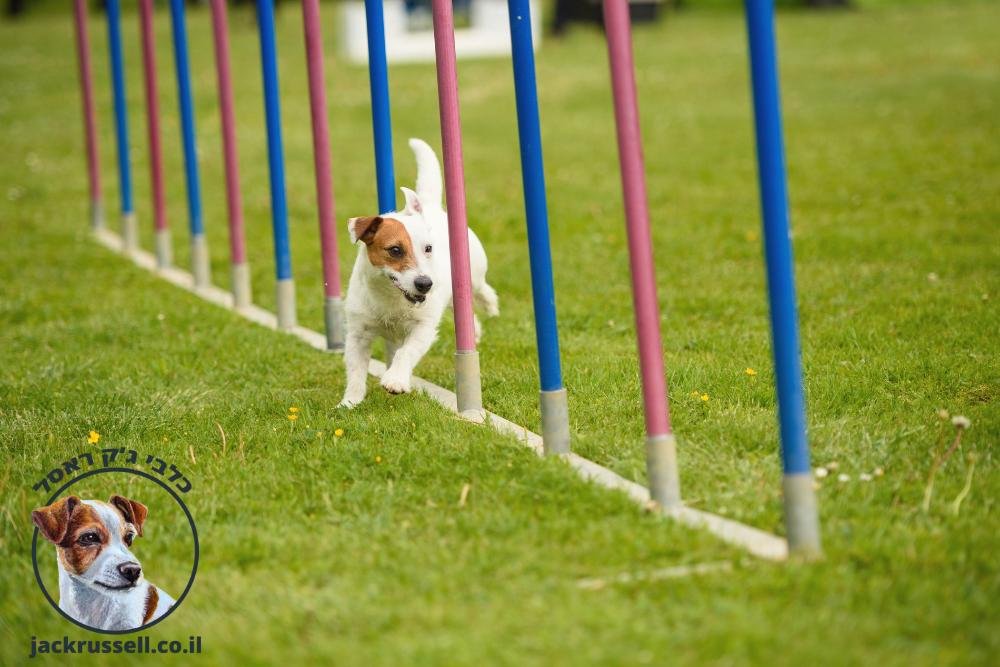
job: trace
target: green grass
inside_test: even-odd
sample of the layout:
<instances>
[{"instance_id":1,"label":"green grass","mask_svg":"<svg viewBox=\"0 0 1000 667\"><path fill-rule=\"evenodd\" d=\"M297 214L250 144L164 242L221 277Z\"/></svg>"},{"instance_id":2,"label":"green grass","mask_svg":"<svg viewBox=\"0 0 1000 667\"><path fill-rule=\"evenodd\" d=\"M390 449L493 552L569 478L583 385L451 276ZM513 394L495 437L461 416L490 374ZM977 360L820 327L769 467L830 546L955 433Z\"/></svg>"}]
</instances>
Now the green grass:
<instances>
[{"instance_id":1,"label":"green grass","mask_svg":"<svg viewBox=\"0 0 1000 667\"><path fill-rule=\"evenodd\" d=\"M421 396L389 397L373 384L369 400L352 413L335 411L344 382L340 360L253 325L161 282L89 240L78 97L69 17L46 13L0 30L0 486L0 664L25 662L31 637L89 636L60 618L38 593L32 574L30 512L47 498L30 487L55 464L88 448L86 434L96 428L105 444L155 454L178 465L195 485L185 497L199 527L203 560L193 591L176 614L149 633L167 639L203 634L206 663L460 664L703 663L898 664L989 663L1000 651L996 525L1000 299L999 5L985 1L892 6L880 1L853 12L781 14L779 30L809 425L815 463L840 465L819 487L826 559L816 564L773 565L753 560L703 534L642 514L621 496L583 484L560 462L539 460L512 440L457 420ZM636 31L636 57L668 371L685 495L689 504L781 532L780 480L742 19L737 12L691 10ZM606 60L599 32L581 28L539 50L539 75L563 357L576 451L633 479L644 480L642 421ZM532 428L538 421L530 296L509 63L501 59L460 64L470 220L488 250L503 315L488 323L481 348L486 406ZM293 252L302 323L322 328L321 290L300 15L291 2L280 12L281 76ZM250 14L237 10L232 19L242 171L255 295L261 305L274 306L266 163L255 29ZM328 67L338 218L372 213L375 198L365 70L342 63L331 46ZM220 146L207 11L193 8L189 18L206 218L216 283L228 285ZM439 140L433 66L405 66L391 70L399 183L411 183L415 172L404 138ZM187 266L183 183L167 16L157 15L170 216L178 264ZM137 209L147 249L151 232L136 16L124 18ZM576 580L724 559L734 573L584 591ZM97 16L92 24L107 207L116 202L104 31ZM176 582L186 551L166 548L178 526L154 514L136 552L158 568L152 581ZM921 509L929 469L952 436L938 409L968 416L974 425L937 478L930 510ZM418 373L450 386L452 341L449 322ZM950 508L971 474L971 489L957 513ZM352 255L341 223L341 258ZM297 423L285 418L290 405L303 410ZM885 476L858 481L879 466Z\"/></svg>"}]
</instances>

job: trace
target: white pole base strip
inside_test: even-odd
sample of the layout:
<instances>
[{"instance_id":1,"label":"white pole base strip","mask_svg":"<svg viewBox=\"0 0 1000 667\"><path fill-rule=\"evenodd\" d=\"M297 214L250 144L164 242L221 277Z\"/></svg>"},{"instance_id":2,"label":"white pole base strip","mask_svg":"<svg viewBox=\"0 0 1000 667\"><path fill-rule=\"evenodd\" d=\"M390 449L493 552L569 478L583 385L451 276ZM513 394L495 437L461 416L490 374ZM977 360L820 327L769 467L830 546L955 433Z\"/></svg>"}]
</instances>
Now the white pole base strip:
<instances>
[{"instance_id":1,"label":"white pole base strip","mask_svg":"<svg viewBox=\"0 0 1000 667\"><path fill-rule=\"evenodd\" d=\"M160 229L155 231L155 245L156 261L158 269L164 269L169 267L173 264L171 234L169 229Z\"/></svg>"},{"instance_id":2,"label":"white pole base strip","mask_svg":"<svg viewBox=\"0 0 1000 667\"><path fill-rule=\"evenodd\" d=\"M121 237L123 250L127 253L134 253L138 248L138 231L136 217L134 212L123 213L121 219L122 233Z\"/></svg>"},{"instance_id":3,"label":"white pole base strip","mask_svg":"<svg viewBox=\"0 0 1000 667\"><path fill-rule=\"evenodd\" d=\"M781 561L788 557L788 544L784 539L744 524L703 511L681 506L668 509L652 502L649 490L640 484L626 479L607 468L573 453L560 456L583 479L606 488L622 492L645 511L654 510L685 525L708 531L720 539L763 559ZM544 454L543 437L498 415L482 410L461 414L456 394L424 379L413 376L412 386L447 409L473 421L483 421L502 434L512 436L521 444L531 449L540 456ZM279 329L276 315L254 305L238 311L233 309L231 295L222 289L210 286L204 289L197 289L190 274L180 269L171 268L157 273L169 282L223 308L231 310L248 320L273 330ZM325 351L327 342L324 335L304 327L297 326L287 332L318 350ZM94 236L100 244L113 251L120 252L122 243L118 236L108 230L99 230ZM154 256L140 250L130 256L137 265L157 274ZM373 358L368 365L371 376L380 377L386 369L386 364Z\"/></svg>"},{"instance_id":4,"label":"white pole base strip","mask_svg":"<svg viewBox=\"0 0 1000 667\"><path fill-rule=\"evenodd\" d=\"M342 352L344 348L345 322L343 303L340 297L326 297L324 303L324 317L327 345L327 349L331 351Z\"/></svg>"},{"instance_id":5,"label":"white pole base strip","mask_svg":"<svg viewBox=\"0 0 1000 667\"><path fill-rule=\"evenodd\" d=\"M249 267L247 262L231 264L231 288L234 308L239 310L244 309L251 305L252 301L252 296Z\"/></svg>"},{"instance_id":6,"label":"white pole base strip","mask_svg":"<svg viewBox=\"0 0 1000 667\"><path fill-rule=\"evenodd\" d=\"M457 399L457 411L464 416L474 417L483 411L481 388L481 382L479 358L478 350L471 351L457 351L454 357L455 361L456 393Z\"/></svg>"},{"instance_id":7,"label":"white pole base strip","mask_svg":"<svg viewBox=\"0 0 1000 667\"><path fill-rule=\"evenodd\" d=\"M682 505L680 489L675 437L672 433L647 437L646 444L647 473L649 478L650 494L653 501L666 508L673 508Z\"/></svg>"},{"instance_id":8,"label":"white pole base strip","mask_svg":"<svg viewBox=\"0 0 1000 667\"><path fill-rule=\"evenodd\" d=\"M90 207L90 222L92 230L96 231L104 229L105 225L104 211L102 202L99 200L92 200Z\"/></svg>"},{"instance_id":9,"label":"white pole base strip","mask_svg":"<svg viewBox=\"0 0 1000 667\"><path fill-rule=\"evenodd\" d=\"M192 274L194 278L194 286L197 288L208 288L211 284L211 279L209 263L209 256L206 239L203 233L191 237L191 254Z\"/></svg>"},{"instance_id":10,"label":"white pole base strip","mask_svg":"<svg viewBox=\"0 0 1000 667\"><path fill-rule=\"evenodd\" d=\"M788 537L789 549L792 555L806 559L813 559L821 557L821 541L819 529L818 510L812 473L808 472L797 474L785 474L783 478L784 507Z\"/></svg>"},{"instance_id":11,"label":"white pole base strip","mask_svg":"<svg viewBox=\"0 0 1000 667\"><path fill-rule=\"evenodd\" d=\"M289 331L297 326L297 322L294 278L282 279L276 282L276 302L277 324L278 328L285 331Z\"/></svg>"},{"instance_id":12,"label":"white pole base strip","mask_svg":"<svg viewBox=\"0 0 1000 667\"><path fill-rule=\"evenodd\" d=\"M564 454L570 452L570 436L567 392L565 387L557 390L545 391L540 391L540 406L543 443L545 454L549 455L558 454Z\"/></svg>"}]
</instances>

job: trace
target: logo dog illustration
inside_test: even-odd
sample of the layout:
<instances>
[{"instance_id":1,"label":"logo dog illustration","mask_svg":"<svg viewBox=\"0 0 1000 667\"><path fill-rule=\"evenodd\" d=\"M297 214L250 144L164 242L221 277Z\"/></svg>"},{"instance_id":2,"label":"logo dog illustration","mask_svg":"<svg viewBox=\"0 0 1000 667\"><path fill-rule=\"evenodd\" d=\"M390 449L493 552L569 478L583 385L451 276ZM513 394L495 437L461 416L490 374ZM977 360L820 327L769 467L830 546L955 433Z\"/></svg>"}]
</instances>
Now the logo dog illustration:
<instances>
[{"instance_id":1,"label":"logo dog illustration","mask_svg":"<svg viewBox=\"0 0 1000 667\"><path fill-rule=\"evenodd\" d=\"M139 502L114 494L108 503L69 496L32 512L32 520L44 538L56 546L59 576L60 609L72 618L92 628L116 631L136 629L163 616L175 602L173 598L145 579L142 567L130 550L135 537L142 536L148 508Z\"/></svg>"}]
</instances>

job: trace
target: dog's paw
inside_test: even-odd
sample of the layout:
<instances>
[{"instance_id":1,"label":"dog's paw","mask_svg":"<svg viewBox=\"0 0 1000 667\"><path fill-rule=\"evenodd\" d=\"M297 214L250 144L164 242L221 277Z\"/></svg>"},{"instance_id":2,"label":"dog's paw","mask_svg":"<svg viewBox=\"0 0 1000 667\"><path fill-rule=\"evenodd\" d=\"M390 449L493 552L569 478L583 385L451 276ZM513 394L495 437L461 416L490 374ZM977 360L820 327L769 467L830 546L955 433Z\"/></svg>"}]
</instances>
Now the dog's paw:
<instances>
[{"instance_id":1,"label":"dog's paw","mask_svg":"<svg viewBox=\"0 0 1000 667\"><path fill-rule=\"evenodd\" d=\"M337 406L337 408L344 409L352 409L362 402L364 398L363 394L359 396L353 395L345 395Z\"/></svg>"},{"instance_id":2,"label":"dog's paw","mask_svg":"<svg viewBox=\"0 0 1000 667\"><path fill-rule=\"evenodd\" d=\"M397 394L408 393L411 389L411 385L410 376L397 373L395 374L391 368L382 375L381 382L381 386L387 391L392 394Z\"/></svg>"}]
</instances>

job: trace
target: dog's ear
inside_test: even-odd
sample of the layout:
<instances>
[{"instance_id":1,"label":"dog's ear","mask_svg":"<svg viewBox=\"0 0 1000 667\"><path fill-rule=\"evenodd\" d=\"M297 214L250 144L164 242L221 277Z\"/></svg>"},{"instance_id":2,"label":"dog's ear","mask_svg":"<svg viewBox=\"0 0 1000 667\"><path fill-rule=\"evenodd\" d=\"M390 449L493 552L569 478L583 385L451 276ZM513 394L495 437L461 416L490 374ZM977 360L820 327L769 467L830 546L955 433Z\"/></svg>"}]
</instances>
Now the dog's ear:
<instances>
[{"instance_id":1,"label":"dog's ear","mask_svg":"<svg viewBox=\"0 0 1000 667\"><path fill-rule=\"evenodd\" d=\"M419 195L412 189L405 187L400 187L401 190L404 196L405 202L404 212L412 214L421 214L423 211L423 207Z\"/></svg>"},{"instance_id":2,"label":"dog's ear","mask_svg":"<svg viewBox=\"0 0 1000 667\"><path fill-rule=\"evenodd\" d=\"M110 499L110 504L122 512L127 522L131 523L135 526L138 536L143 536L143 525L147 517L148 511L146 506L134 500L129 499L119 495L113 495Z\"/></svg>"},{"instance_id":3,"label":"dog's ear","mask_svg":"<svg viewBox=\"0 0 1000 667\"><path fill-rule=\"evenodd\" d=\"M38 528L45 539L57 545L65 538L71 516L74 510L81 502L80 497L70 496L59 500L47 506L35 509L32 513L32 521Z\"/></svg>"},{"instance_id":4,"label":"dog's ear","mask_svg":"<svg viewBox=\"0 0 1000 667\"><path fill-rule=\"evenodd\" d=\"M349 220L348 227L352 244L362 240L367 245L371 243L376 233L383 222L383 218L376 216L370 216L366 217L356 217Z\"/></svg>"}]
</instances>

